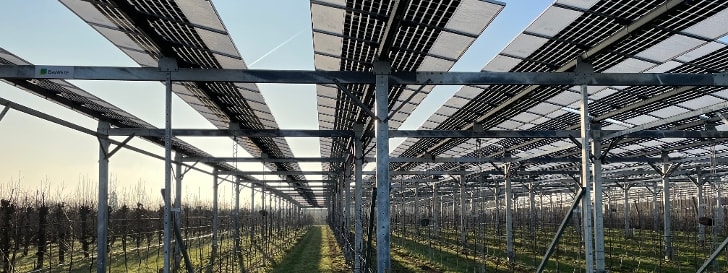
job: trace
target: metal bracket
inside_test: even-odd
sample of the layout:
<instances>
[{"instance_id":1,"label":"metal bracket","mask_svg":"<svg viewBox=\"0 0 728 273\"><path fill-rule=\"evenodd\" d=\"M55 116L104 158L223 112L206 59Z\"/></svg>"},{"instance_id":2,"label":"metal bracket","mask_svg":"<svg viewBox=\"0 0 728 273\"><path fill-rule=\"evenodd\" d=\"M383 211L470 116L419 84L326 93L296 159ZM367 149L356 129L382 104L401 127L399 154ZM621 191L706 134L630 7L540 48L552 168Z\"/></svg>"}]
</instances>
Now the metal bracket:
<instances>
[{"instance_id":1,"label":"metal bracket","mask_svg":"<svg viewBox=\"0 0 728 273\"><path fill-rule=\"evenodd\" d=\"M175 58L167 57L163 57L159 59L158 64L158 69L163 72L175 72L179 69Z\"/></svg>"},{"instance_id":2,"label":"metal bracket","mask_svg":"<svg viewBox=\"0 0 728 273\"><path fill-rule=\"evenodd\" d=\"M1 113L0 111L0 121L2 120L7 113L11 107L8 105L6 105L3 109Z\"/></svg>"},{"instance_id":3,"label":"metal bracket","mask_svg":"<svg viewBox=\"0 0 728 273\"><path fill-rule=\"evenodd\" d=\"M714 81L716 86L728 86L728 73L726 72L722 73L720 73L714 74Z\"/></svg>"},{"instance_id":4,"label":"metal bracket","mask_svg":"<svg viewBox=\"0 0 728 273\"><path fill-rule=\"evenodd\" d=\"M378 120L378 118L374 112L355 95L354 95L352 91L342 84L341 83L338 79L334 79L334 81L339 90L352 100L352 102L358 106L364 111L372 118L376 120Z\"/></svg>"},{"instance_id":5,"label":"metal bracket","mask_svg":"<svg viewBox=\"0 0 728 273\"><path fill-rule=\"evenodd\" d=\"M576 66L574 69L574 71L578 80L581 84L587 84L590 82L588 82L590 77L594 72L592 64L584 59L581 55L577 59Z\"/></svg>"}]
</instances>

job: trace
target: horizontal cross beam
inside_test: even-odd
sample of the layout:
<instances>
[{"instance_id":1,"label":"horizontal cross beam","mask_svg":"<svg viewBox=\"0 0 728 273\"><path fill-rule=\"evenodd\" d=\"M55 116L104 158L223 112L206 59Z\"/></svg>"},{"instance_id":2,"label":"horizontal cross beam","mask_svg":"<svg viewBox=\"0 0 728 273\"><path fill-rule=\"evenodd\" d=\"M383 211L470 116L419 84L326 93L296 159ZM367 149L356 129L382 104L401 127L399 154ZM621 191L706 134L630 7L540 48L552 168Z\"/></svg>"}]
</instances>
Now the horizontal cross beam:
<instances>
[{"instance_id":1,"label":"horizontal cross beam","mask_svg":"<svg viewBox=\"0 0 728 273\"><path fill-rule=\"evenodd\" d=\"M64 79L97 80L148 81L163 81L169 78L174 81L267 83L312 84L351 84L375 84L375 74L370 72L336 71L270 70L230 69L205 69L181 68L170 71L164 71L154 67L120 67L21 65L2 65L0 69L0 79ZM494 84L517 85L581 85L604 86L728 86L728 76L722 73L704 74L656 73L587 73L565 72L392 72L389 78L389 83L395 85L487 85Z\"/></svg>"},{"instance_id":2,"label":"horizontal cross beam","mask_svg":"<svg viewBox=\"0 0 728 273\"><path fill-rule=\"evenodd\" d=\"M580 133L578 130L487 130L483 131L461 130L389 130L390 138L400 138L404 137L415 138L560 138L579 137ZM209 137L213 136L230 137L234 136L245 137L354 137L354 130L306 130L284 129L172 129L172 136L192 136ZM728 131L708 131L666 130L644 130L625 133L617 130L602 130L600 134L603 137L619 136L629 138L728 138ZM109 136L128 136L133 134L137 136L149 136L164 137L165 129L127 128L112 128L107 131ZM374 136L368 132L367 136Z\"/></svg>"}]
</instances>

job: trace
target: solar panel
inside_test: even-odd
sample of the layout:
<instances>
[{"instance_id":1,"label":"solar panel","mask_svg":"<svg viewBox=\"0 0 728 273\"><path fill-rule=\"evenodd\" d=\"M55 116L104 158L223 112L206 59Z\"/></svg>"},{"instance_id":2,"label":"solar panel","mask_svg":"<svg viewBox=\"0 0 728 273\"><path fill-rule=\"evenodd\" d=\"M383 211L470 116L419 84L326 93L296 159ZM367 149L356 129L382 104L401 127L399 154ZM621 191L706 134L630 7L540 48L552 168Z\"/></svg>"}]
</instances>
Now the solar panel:
<instances>
[{"instance_id":1,"label":"solar panel","mask_svg":"<svg viewBox=\"0 0 728 273\"><path fill-rule=\"evenodd\" d=\"M105 121L114 127L156 129L156 127L123 110L64 80L48 79L35 79L33 80L2 80L30 93L34 94L71 109L96 120ZM172 141L172 149L176 152L189 157L210 157L213 156L200 149L173 136ZM25 60L0 47L0 65L32 65ZM223 171L236 171L235 167L226 163L204 163ZM159 146L164 146L164 139L156 137L142 137L147 140ZM253 176L245 176L246 181L258 181ZM281 192L274 189L269 189L279 194Z\"/></svg>"},{"instance_id":2,"label":"solar panel","mask_svg":"<svg viewBox=\"0 0 728 273\"><path fill-rule=\"evenodd\" d=\"M394 2L361 0L329 1L311 0L311 15L313 27L314 59L316 70L371 71L373 62L381 56L391 60L392 71L442 71L449 70L453 65L502 9L504 4L498 2L473 0L451 1L410 1L398 21L388 52L377 52L384 40L386 26L389 16L395 10L392 6ZM347 98L339 93L335 86L318 85L317 89L320 129L350 129L354 123L368 124L371 120ZM403 105L389 123L391 128L398 128L431 90L433 86L426 86L406 104L405 99L418 90L420 86L392 86L390 90L390 109ZM340 157L348 153L347 143L326 138L321 138L321 154L325 157ZM373 87L368 85L349 85L348 88L361 97L363 102L371 106L373 102ZM364 139L367 151L372 147L371 139Z\"/></svg>"},{"instance_id":3,"label":"solar panel","mask_svg":"<svg viewBox=\"0 0 728 273\"><path fill-rule=\"evenodd\" d=\"M135 61L142 66L156 66L160 56L175 57L180 67L242 69L246 66L219 17L211 1L143 0L109 0L103 1L59 0L66 6ZM232 123L240 124L241 128L258 129L274 129L278 128L274 118L254 84L236 84L223 82L207 83L186 82L173 85L173 91L215 126L222 129L227 128ZM292 153L286 142L277 142L270 138L239 138L239 144L251 154L257 156L265 154L271 157L293 157ZM318 206L307 188L304 177L300 175L290 176L296 181L301 181L300 194L306 198L311 206ZM297 163L268 163L267 167L275 170L300 171Z\"/></svg>"},{"instance_id":4,"label":"solar panel","mask_svg":"<svg viewBox=\"0 0 728 273\"><path fill-rule=\"evenodd\" d=\"M723 1L704 1L680 4L616 41L606 44L605 40L658 7L664 1L632 1L616 3L612 1L557 1L496 57L482 69L488 71L560 71L580 54L598 45L602 48L589 57L597 72L704 73L726 71L725 53L728 49L725 44L714 40L726 34L726 28L700 30L705 27L726 22L727 4ZM535 130L578 129L578 115L569 112L567 108L579 109L579 88L552 86L489 86L482 88L467 86L456 92L455 97L470 98L467 102L445 104L423 125L422 129L455 130L467 128L477 120L487 129L530 129ZM679 92L670 87L589 87L590 114L600 119L605 129L623 129L725 101L720 89L694 88ZM529 156L546 153L553 157L578 156L580 150L572 143L559 140L524 140L502 139L495 143L523 156ZM395 148L393 156L417 156L427 152L437 155L457 156L472 156L481 153L469 151L451 153L466 141L457 139L445 142L435 139L406 140L407 148ZM696 147L695 140L686 140L674 143L630 140L616 147L622 151L613 154L618 156L635 155L659 155L660 149L671 147L680 150L691 150L690 154L705 154L710 144ZM554 168L573 171L578 165L570 164L531 166L537 168ZM694 128L694 119L674 123ZM672 93L663 100L648 101L652 97ZM515 101L515 95L526 90L531 93ZM485 147L484 154L497 155L497 150ZM401 168L413 168L414 164L392 164ZM446 163L444 168L455 168L458 164ZM604 118L610 118L622 124L608 123ZM615 167L604 165L606 174ZM551 151L543 145L556 145ZM618 109L632 109L615 114ZM482 165L486 170L493 167Z\"/></svg>"}]
</instances>

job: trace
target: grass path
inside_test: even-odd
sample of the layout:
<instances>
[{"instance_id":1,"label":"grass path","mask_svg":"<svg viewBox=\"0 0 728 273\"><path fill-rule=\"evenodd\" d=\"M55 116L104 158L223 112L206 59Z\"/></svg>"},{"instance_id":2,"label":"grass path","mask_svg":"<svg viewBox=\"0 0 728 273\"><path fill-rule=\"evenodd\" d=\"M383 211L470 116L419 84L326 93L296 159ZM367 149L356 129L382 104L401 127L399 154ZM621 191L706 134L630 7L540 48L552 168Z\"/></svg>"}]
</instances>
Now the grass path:
<instances>
[{"instance_id":1,"label":"grass path","mask_svg":"<svg viewBox=\"0 0 728 273\"><path fill-rule=\"evenodd\" d=\"M312 226L309 230L284 258L275 269L274 272L329 272L333 273L344 272L350 272L342 253L329 226L321 226Z\"/></svg>"}]
</instances>

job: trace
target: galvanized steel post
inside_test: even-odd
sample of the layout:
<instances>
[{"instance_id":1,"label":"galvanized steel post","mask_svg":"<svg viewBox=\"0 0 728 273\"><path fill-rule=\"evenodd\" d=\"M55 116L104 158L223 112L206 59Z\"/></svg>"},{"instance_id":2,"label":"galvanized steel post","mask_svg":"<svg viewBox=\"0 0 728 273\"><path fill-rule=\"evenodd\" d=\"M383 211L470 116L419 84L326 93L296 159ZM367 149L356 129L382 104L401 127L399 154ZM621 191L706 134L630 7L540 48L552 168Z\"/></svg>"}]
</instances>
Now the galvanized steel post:
<instances>
[{"instance_id":1,"label":"galvanized steel post","mask_svg":"<svg viewBox=\"0 0 728 273\"><path fill-rule=\"evenodd\" d=\"M665 245L664 252L664 258L669 261L673 259L672 235L671 224L671 213L670 192L669 175L670 177L671 168L667 151L662 151L662 158L663 162L662 171L663 201L664 216L663 220L664 232L664 241Z\"/></svg>"},{"instance_id":2,"label":"galvanized steel post","mask_svg":"<svg viewBox=\"0 0 728 273\"><path fill-rule=\"evenodd\" d=\"M389 84L388 83L391 67L388 62L378 61L374 63L374 72L376 76L375 95L375 112L377 116L375 126L376 148L376 173L377 195L376 205L377 211L377 272L383 273L387 273L391 272L390 250L390 188L389 165L389 128L387 119L389 114L388 97Z\"/></svg>"},{"instance_id":3,"label":"galvanized steel post","mask_svg":"<svg viewBox=\"0 0 728 273\"><path fill-rule=\"evenodd\" d=\"M363 258L362 254L363 246L362 204L363 190L362 180L363 154L363 149L361 139L363 135L363 124L354 124L354 160L355 166L354 170L355 188L355 204L354 208L355 218L355 244L354 273L363 273L362 264L363 266Z\"/></svg>"},{"instance_id":4,"label":"galvanized steel post","mask_svg":"<svg viewBox=\"0 0 728 273\"><path fill-rule=\"evenodd\" d=\"M209 267L208 272L212 272L214 270L215 260L217 255L218 245L218 228L219 224L218 207L218 191L219 187L218 178L218 173L219 171L216 167L213 171L213 193L212 216L212 248L210 256L210 263Z\"/></svg>"},{"instance_id":5,"label":"galvanized steel post","mask_svg":"<svg viewBox=\"0 0 728 273\"><path fill-rule=\"evenodd\" d=\"M594 231L595 263L597 273L606 273L605 257L605 253L603 213L603 189L602 180L601 151L602 150L600 133L601 127L599 122L591 123L592 149L591 155L593 159L592 164L594 203L593 211L594 223Z\"/></svg>"},{"instance_id":6,"label":"galvanized steel post","mask_svg":"<svg viewBox=\"0 0 728 273\"><path fill-rule=\"evenodd\" d=\"M582 171L581 178L582 186L585 193L582 200L583 229L585 252L585 268L587 273L594 273L594 258L593 237L591 200L591 183L590 179L592 175L590 168L590 159L591 155L590 142L591 135L590 130L591 123L588 111L588 91L586 85L581 85L580 117L581 137L581 167Z\"/></svg>"},{"instance_id":7,"label":"galvanized steel post","mask_svg":"<svg viewBox=\"0 0 728 273\"><path fill-rule=\"evenodd\" d=\"M696 179L695 183L697 187L697 217L699 218L705 216L705 209L706 205L704 202L704 192L703 188L704 184L704 180L703 180L700 166L696 170ZM698 222L699 234L699 244L702 246L705 242L705 226L699 223Z\"/></svg>"},{"instance_id":8,"label":"galvanized steel post","mask_svg":"<svg viewBox=\"0 0 728 273\"><path fill-rule=\"evenodd\" d=\"M107 122L100 121L97 128L98 136L98 140L100 145L99 150L99 173L98 190L97 235L97 273L106 273L107 249L107 238L108 206L108 194L109 162L108 153L110 145L108 131L111 125Z\"/></svg>"},{"instance_id":9,"label":"galvanized steel post","mask_svg":"<svg viewBox=\"0 0 728 273\"><path fill-rule=\"evenodd\" d=\"M459 194L460 194L459 198L460 218L460 229L461 237L460 239L462 248L466 248L467 246L466 230L465 207L465 197L466 175L466 170L464 166L460 166L460 190Z\"/></svg>"},{"instance_id":10,"label":"galvanized steel post","mask_svg":"<svg viewBox=\"0 0 728 273\"><path fill-rule=\"evenodd\" d=\"M630 238L632 235L630 220L630 210L629 195L629 191L631 187L631 184L627 183L623 186L624 198L624 218L625 238Z\"/></svg>"},{"instance_id":11,"label":"galvanized steel post","mask_svg":"<svg viewBox=\"0 0 728 273\"><path fill-rule=\"evenodd\" d=\"M515 263L514 237L513 232L513 195L511 181L511 175L513 171L511 163L506 163L504 170L505 186L505 205L506 237L506 256L507 260L511 263ZM506 162L508 162L511 160L511 156L510 152L505 152L503 157Z\"/></svg>"},{"instance_id":12,"label":"galvanized steel post","mask_svg":"<svg viewBox=\"0 0 728 273\"><path fill-rule=\"evenodd\" d=\"M164 176L165 177L164 186L164 193L163 197L164 201L164 234L163 236L164 240L163 251L164 255L163 268L163 273L170 273L170 264L171 236L172 238L171 229L171 178L172 158L171 153L172 123L171 117L172 113L172 88L171 73L169 73L165 84L166 88L165 99L165 137L164 135L165 151Z\"/></svg>"}]
</instances>

